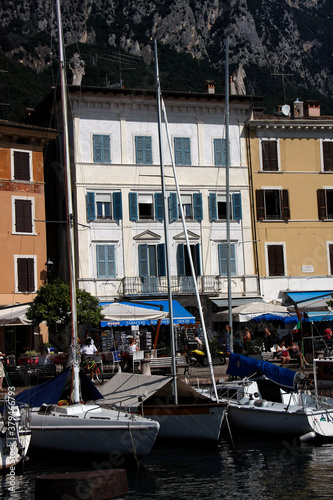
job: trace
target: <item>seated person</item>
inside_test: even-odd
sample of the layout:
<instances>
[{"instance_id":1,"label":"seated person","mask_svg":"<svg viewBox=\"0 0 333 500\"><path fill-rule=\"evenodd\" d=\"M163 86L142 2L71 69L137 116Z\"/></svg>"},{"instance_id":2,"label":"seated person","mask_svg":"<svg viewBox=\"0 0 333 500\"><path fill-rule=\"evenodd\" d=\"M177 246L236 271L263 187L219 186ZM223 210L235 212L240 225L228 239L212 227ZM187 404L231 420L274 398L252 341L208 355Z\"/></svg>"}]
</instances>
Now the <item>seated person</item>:
<instances>
[{"instance_id":1,"label":"seated person","mask_svg":"<svg viewBox=\"0 0 333 500\"><path fill-rule=\"evenodd\" d=\"M291 359L289 355L289 353L286 347L285 346L285 342L281 342L280 345L281 346L277 346L276 353L277 358L281 361L281 366L284 367Z\"/></svg>"},{"instance_id":2,"label":"seated person","mask_svg":"<svg viewBox=\"0 0 333 500\"><path fill-rule=\"evenodd\" d=\"M304 368L304 364L309 367L309 363L306 362L304 357L298 345L293 341L292 341L290 346L286 349L288 350L291 357L299 360L299 364L301 368Z\"/></svg>"}]
</instances>

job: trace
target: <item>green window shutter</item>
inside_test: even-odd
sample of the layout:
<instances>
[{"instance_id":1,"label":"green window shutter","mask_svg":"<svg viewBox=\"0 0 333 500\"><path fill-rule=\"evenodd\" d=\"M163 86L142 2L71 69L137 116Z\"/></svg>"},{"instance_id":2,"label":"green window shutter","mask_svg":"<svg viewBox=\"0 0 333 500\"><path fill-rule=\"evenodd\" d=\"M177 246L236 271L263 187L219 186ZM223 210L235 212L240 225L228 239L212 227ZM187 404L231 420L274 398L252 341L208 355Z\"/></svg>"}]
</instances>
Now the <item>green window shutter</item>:
<instances>
[{"instance_id":1,"label":"green window shutter","mask_svg":"<svg viewBox=\"0 0 333 500\"><path fill-rule=\"evenodd\" d=\"M114 192L113 195L113 208L114 220L121 220L122 218L122 193L120 192Z\"/></svg>"},{"instance_id":2,"label":"green window shutter","mask_svg":"<svg viewBox=\"0 0 333 500\"><path fill-rule=\"evenodd\" d=\"M136 164L144 164L144 146L143 142L144 138L143 136L137 136L135 137L136 157Z\"/></svg>"},{"instance_id":3,"label":"green window shutter","mask_svg":"<svg viewBox=\"0 0 333 500\"><path fill-rule=\"evenodd\" d=\"M152 164L152 138L149 136L137 136L135 137L136 159L136 164Z\"/></svg>"},{"instance_id":4,"label":"green window shutter","mask_svg":"<svg viewBox=\"0 0 333 500\"><path fill-rule=\"evenodd\" d=\"M158 275L161 276L166 276L166 271L165 252L165 245L163 244L158 244L157 247L158 268Z\"/></svg>"},{"instance_id":5,"label":"green window shutter","mask_svg":"<svg viewBox=\"0 0 333 500\"><path fill-rule=\"evenodd\" d=\"M110 135L93 135L93 159L94 163L111 163L110 146Z\"/></svg>"},{"instance_id":6,"label":"green window shutter","mask_svg":"<svg viewBox=\"0 0 333 500\"><path fill-rule=\"evenodd\" d=\"M150 137L145 137L145 163L148 165L152 164L152 138Z\"/></svg>"},{"instance_id":7,"label":"green window shutter","mask_svg":"<svg viewBox=\"0 0 333 500\"><path fill-rule=\"evenodd\" d=\"M233 219L237 221L238 221L242 220L242 216L241 197L241 193L235 193L232 195L233 211Z\"/></svg>"},{"instance_id":8,"label":"green window shutter","mask_svg":"<svg viewBox=\"0 0 333 500\"><path fill-rule=\"evenodd\" d=\"M163 214L164 213L163 206L163 198L162 193L155 193L155 219L159 221L163 221Z\"/></svg>"},{"instance_id":9,"label":"green window shutter","mask_svg":"<svg viewBox=\"0 0 333 500\"><path fill-rule=\"evenodd\" d=\"M200 193L194 193L193 195L194 215L194 219L198 221L202 221L203 219L202 199L202 194Z\"/></svg>"},{"instance_id":10,"label":"green window shutter","mask_svg":"<svg viewBox=\"0 0 333 500\"><path fill-rule=\"evenodd\" d=\"M135 221L138 220L138 212L137 197L137 193L130 192L129 195L129 209L130 219L131 221Z\"/></svg>"},{"instance_id":11,"label":"green window shutter","mask_svg":"<svg viewBox=\"0 0 333 500\"><path fill-rule=\"evenodd\" d=\"M86 200L87 210L87 222L95 220L95 193L93 192L87 192Z\"/></svg>"},{"instance_id":12,"label":"green window shutter","mask_svg":"<svg viewBox=\"0 0 333 500\"><path fill-rule=\"evenodd\" d=\"M225 167L226 165L226 139L216 138L218 139L214 139L214 160L215 166L220 166Z\"/></svg>"},{"instance_id":13,"label":"green window shutter","mask_svg":"<svg viewBox=\"0 0 333 500\"><path fill-rule=\"evenodd\" d=\"M217 197L215 193L210 193L209 196L209 215L210 221L217 220Z\"/></svg>"},{"instance_id":14,"label":"green window shutter","mask_svg":"<svg viewBox=\"0 0 333 500\"><path fill-rule=\"evenodd\" d=\"M115 250L115 245L96 245L97 265L97 278L111 278L116 276Z\"/></svg>"},{"instance_id":15,"label":"green window shutter","mask_svg":"<svg viewBox=\"0 0 333 500\"><path fill-rule=\"evenodd\" d=\"M183 244L179 244L177 248L177 264L178 276L185 276L185 258L184 249L185 245Z\"/></svg>"},{"instance_id":16,"label":"green window shutter","mask_svg":"<svg viewBox=\"0 0 333 500\"><path fill-rule=\"evenodd\" d=\"M170 221L174 221L178 220L178 208L177 197L177 193L170 193L169 201L170 205Z\"/></svg>"},{"instance_id":17,"label":"green window shutter","mask_svg":"<svg viewBox=\"0 0 333 500\"><path fill-rule=\"evenodd\" d=\"M141 244L138 246L139 264L139 276L142 277L148 277L148 248L146 244Z\"/></svg>"},{"instance_id":18,"label":"green window shutter","mask_svg":"<svg viewBox=\"0 0 333 500\"><path fill-rule=\"evenodd\" d=\"M190 138L183 138L178 137L174 138L174 146L175 164L178 165L183 165L187 166L191 165L191 159L190 142Z\"/></svg>"}]
</instances>

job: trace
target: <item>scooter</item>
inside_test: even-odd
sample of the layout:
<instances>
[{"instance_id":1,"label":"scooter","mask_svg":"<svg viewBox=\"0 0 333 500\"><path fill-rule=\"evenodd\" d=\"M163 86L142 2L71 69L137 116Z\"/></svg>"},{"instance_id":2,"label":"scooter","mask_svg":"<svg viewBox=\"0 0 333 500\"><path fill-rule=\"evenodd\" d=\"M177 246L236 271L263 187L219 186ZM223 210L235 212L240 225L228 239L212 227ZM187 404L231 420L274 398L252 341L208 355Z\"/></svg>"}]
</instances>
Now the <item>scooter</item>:
<instances>
[{"instance_id":1,"label":"scooter","mask_svg":"<svg viewBox=\"0 0 333 500\"><path fill-rule=\"evenodd\" d=\"M187 361L190 366L204 366L204 358L206 357L206 353L204 351L197 349L195 349L190 352L187 358ZM219 357L219 365L221 366L225 364L226 362L226 353L222 351L218 351L215 356Z\"/></svg>"}]
</instances>

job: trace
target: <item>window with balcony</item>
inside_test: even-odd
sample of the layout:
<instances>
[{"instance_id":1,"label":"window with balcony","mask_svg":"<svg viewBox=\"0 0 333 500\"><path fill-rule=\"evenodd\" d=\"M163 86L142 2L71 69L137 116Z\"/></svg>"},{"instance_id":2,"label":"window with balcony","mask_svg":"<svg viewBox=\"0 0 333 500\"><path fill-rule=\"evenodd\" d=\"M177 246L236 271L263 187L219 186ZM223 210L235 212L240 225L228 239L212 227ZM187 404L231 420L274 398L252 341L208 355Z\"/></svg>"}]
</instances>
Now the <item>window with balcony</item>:
<instances>
[{"instance_id":1,"label":"window with balcony","mask_svg":"<svg viewBox=\"0 0 333 500\"><path fill-rule=\"evenodd\" d=\"M33 219L33 200L25 199L17 199L17 198L13 200L14 204L14 233L27 233L32 234L34 230Z\"/></svg>"},{"instance_id":2,"label":"window with balcony","mask_svg":"<svg viewBox=\"0 0 333 500\"><path fill-rule=\"evenodd\" d=\"M100 220L104 220L108 221L112 220L117 221L122 219L122 199L121 192L106 193L94 192L88 192L86 197L87 213L87 218L88 222L93 221Z\"/></svg>"},{"instance_id":3,"label":"window with balcony","mask_svg":"<svg viewBox=\"0 0 333 500\"><path fill-rule=\"evenodd\" d=\"M279 171L278 150L278 140L261 140L261 165L262 171Z\"/></svg>"},{"instance_id":4,"label":"window with balcony","mask_svg":"<svg viewBox=\"0 0 333 500\"><path fill-rule=\"evenodd\" d=\"M227 203L227 199L225 194L213 193L209 193L209 216L211 221L222 220L226 220ZM230 220L240 221L242 218L241 193L233 193L230 197Z\"/></svg>"},{"instance_id":5,"label":"window with balcony","mask_svg":"<svg viewBox=\"0 0 333 500\"><path fill-rule=\"evenodd\" d=\"M202 193L194 193L192 194L181 194L181 201L184 215L185 219L190 220L203 221L202 197ZM180 206L179 208L177 193L170 193L169 202L169 221L176 221L181 218Z\"/></svg>"},{"instance_id":6,"label":"window with balcony","mask_svg":"<svg viewBox=\"0 0 333 500\"><path fill-rule=\"evenodd\" d=\"M286 221L290 219L289 198L288 194L288 190L274 189L262 189L256 191L257 219L270 221L277 220L284 220Z\"/></svg>"},{"instance_id":7,"label":"window with balcony","mask_svg":"<svg viewBox=\"0 0 333 500\"><path fill-rule=\"evenodd\" d=\"M214 164L215 166L219 166L226 167L226 146L227 144L226 139L219 138L215 138L214 141Z\"/></svg>"},{"instance_id":8,"label":"window with balcony","mask_svg":"<svg viewBox=\"0 0 333 500\"><path fill-rule=\"evenodd\" d=\"M105 135L93 134L93 163L111 163L111 156L110 137L109 135Z\"/></svg>"},{"instance_id":9,"label":"window with balcony","mask_svg":"<svg viewBox=\"0 0 333 500\"><path fill-rule=\"evenodd\" d=\"M111 244L104 244L102 245L96 245L96 251L97 273L97 278L116 278L116 252L115 245Z\"/></svg>"},{"instance_id":10,"label":"window with balcony","mask_svg":"<svg viewBox=\"0 0 333 500\"><path fill-rule=\"evenodd\" d=\"M129 212L131 221L146 220L152 220L163 221L163 200L162 193L141 193L129 192Z\"/></svg>"},{"instance_id":11,"label":"window with balcony","mask_svg":"<svg viewBox=\"0 0 333 500\"><path fill-rule=\"evenodd\" d=\"M332 220L333 218L333 189L318 189L317 191L318 213L318 218L321 220Z\"/></svg>"},{"instance_id":12,"label":"window with balcony","mask_svg":"<svg viewBox=\"0 0 333 500\"><path fill-rule=\"evenodd\" d=\"M152 138L149 136L137 136L136 135L135 140L136 163L137 164L141 165L144 164L148 165L152 164Z\"/></svg>"},{"instance_id":13,"label":"window with balcony","mask_svg":"<svg viewBox=\"0 0 333 500\"><path fill-rule=\"evenodd\" d=\"M166 276L165 249L164 244L154 244L150 245L146 244L140 244L138 248L139 274L141 282L141 291L145 293L153 293L158 291L159 287L159 282L158 277Z\"/></svg>"},{"instance_id":14,"label":"window with balcony","mask_svg":"<svg viewBox=\"0 0 333 500\"><path fill-rule=\"evenodd\" d=\"M267 244L267 252L268 274L270 276L285 276L284 250L284 244Z\"/></svg>"},{"instance_id":15,"label":"window with balcony","mask_svg":"<svg viewBox=\"0 0 333 500\"><path fill-rule=\"evenodd\" d=\"M17 292L34 292L36 287L35 286L35 260L32 256L32 258L21 257L17 257L16 260L17 272L16 277L17 275Z\"/></svg>"},{"instance_id":16,"label":"window with balcony","mask_svg":"<svg viewBox=\"0 0 333 500\"><path fill-rule=\"evenodd\" d=\"M327 172L333 171L333 141L324 141L322 142L323 152L323 169L326 173Z\"/></svg>"},{"instance_id":17,"label":"window with balcony","mask_svg":"<svg viewBox=\"0 0 333 500\"><path fill-rule=\"evenodd\" d=\"M174 150L175 164L178 165L188 166L191 165L191 145L190 138L184 137L175 137L174 140Z\"/></svg>"},{"instance_id":18,"label":"window with balcony","mask_svg":"<svg viewBox=\"0 0 333 500\"><path fill-rule=\"evenodd\" d=\"M220 276L227 276L227 261L228 257L227 252L227 243L220 243L218 246L219 271ZM230 273L231 275L235 275L237 274L236 269L236 244L232 243L230 245Z\"/></svg>"},{"instance_id":19,"label":"window with balcony","mask_svg":"<svg viewBox=\"0 0 333 500\"><path fill-rule=\"evenodd\" d=\"M30 152L14 150L12 152L12 176L14 180L28 181L32 180L32 176L31 171L32 173L31 162L32 160Z\"/></svg>"}]
</instances>

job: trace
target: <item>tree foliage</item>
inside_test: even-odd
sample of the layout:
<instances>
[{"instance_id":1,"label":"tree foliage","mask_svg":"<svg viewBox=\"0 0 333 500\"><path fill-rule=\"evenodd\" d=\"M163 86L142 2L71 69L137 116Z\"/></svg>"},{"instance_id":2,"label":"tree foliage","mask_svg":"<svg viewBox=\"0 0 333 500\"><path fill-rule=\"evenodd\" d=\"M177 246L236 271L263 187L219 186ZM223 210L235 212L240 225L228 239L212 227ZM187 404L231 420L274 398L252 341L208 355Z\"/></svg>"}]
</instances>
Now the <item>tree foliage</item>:
<instances>
[{"instance_id":1,"label":"tree foliage","mask_svg":"<svg viewBox=\"0 0 333 500\"><path fill-rule=\"evenodd\" d=\"M50 329L59 329L71 323L71 307L70 286L59 279L43 286L38 290L37 295L27 312L27 318L32 321L35 325L45 322ZM88 324L96 327L103 318L101 312L102 308L99 304L99 300L84 290L76 290L77 314L78 324Z\"/></svg>"}]
</instances>

